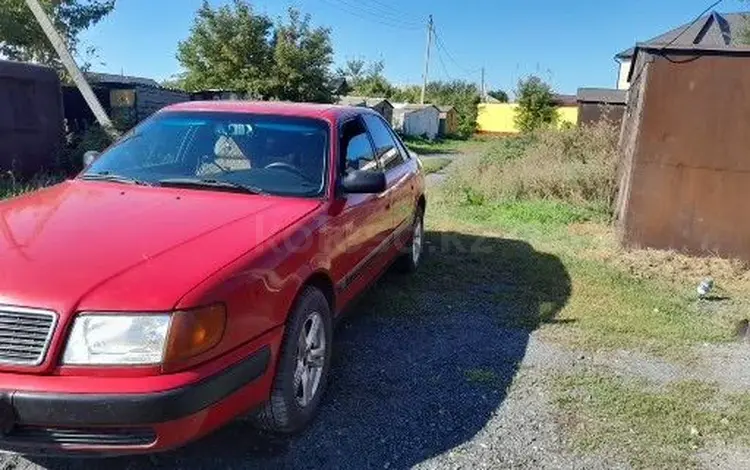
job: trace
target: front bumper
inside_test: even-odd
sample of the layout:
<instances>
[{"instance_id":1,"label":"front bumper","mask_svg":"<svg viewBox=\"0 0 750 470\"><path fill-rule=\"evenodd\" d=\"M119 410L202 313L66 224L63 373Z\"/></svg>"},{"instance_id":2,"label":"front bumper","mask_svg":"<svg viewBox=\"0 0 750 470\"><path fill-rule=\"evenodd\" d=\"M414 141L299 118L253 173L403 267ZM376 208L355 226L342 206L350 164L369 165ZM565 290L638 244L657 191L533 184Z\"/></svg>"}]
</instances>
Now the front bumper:
<instances>
[{"instance_id":1,"label":"front bumper","mask_svg":"<svg viewBox=\"0 0 750 470\"><path fill-rule=\"evenodd\" d=\"M271 361L271 346L264 346L246 358L214 375L183 387L151 393L53 393L38 391L0 390L0 449L29 454L74 454L78 453L115 454L154 452L179 446L212 430L238 415L250 405L257 405L265 399L270 382L266 374Z\"/></svg>"}]
</instances>

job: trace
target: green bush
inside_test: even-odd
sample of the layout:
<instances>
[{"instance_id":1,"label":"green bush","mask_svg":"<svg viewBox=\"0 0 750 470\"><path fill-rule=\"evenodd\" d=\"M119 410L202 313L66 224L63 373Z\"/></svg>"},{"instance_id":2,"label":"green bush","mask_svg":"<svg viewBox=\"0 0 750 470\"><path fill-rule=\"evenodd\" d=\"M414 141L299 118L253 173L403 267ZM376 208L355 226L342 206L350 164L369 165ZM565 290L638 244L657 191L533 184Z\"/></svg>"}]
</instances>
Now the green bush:
<instances>
[{"instance_id":1,"label":"green bush","mask_svg":"<svg viewBox=\"0 0 750 470\"><path fill-rule=\"evenodd\" d=\"M616 127L606 121L592 125L569 129L541 129L532 134L506 138L499 141L483 154L466 157L453 167L446 182L446 189L449 196L464 204L477 205L523 200L546 199L560 201L610 214L615 192L615 173L618 133Z\"/></svg>"},{"instance_id":2,"label":"green bush","mask_svg":"<svg viewBox=\"0 0 750 470\"><path fill-rule=\"evenodd\" d=\"M108 147L113 141L112 137L100 126L96 125L92 125L82 132L78 133L70 134L67 139L66 149L63 154L63 161L60 162L61 170L70 173L75 173L81 170L83 165L83 155L90 150L102 151Z\"/></svg>"},{"instance_id":3,"label":"green bush","mask_svg":"<svg viewBox=\"0 0 750 470\"><path fill-rule=\"evenodd\" d=\"M518 107L516 108L515 123L519 130L523 132L531 132L535 130L554 125L557 121L559 117L554 101L554 96L551 87L537 76L531 76L523 80L519 81L518 88L516 92L518 99Z\"/></svg>"}]
</instances>

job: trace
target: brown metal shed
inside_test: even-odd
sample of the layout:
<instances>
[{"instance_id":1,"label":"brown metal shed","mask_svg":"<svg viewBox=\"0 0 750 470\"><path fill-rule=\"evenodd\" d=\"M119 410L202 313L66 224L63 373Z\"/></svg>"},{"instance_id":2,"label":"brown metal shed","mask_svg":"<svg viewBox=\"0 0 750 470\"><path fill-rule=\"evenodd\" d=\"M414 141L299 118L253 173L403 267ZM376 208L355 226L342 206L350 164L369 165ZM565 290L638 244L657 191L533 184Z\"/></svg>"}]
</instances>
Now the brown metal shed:
<instances>
[{"instance_id":1,"label":"brown metal shed","mask_svg":"<svg viewBox=\"0 0 750 470\"><path fill-rule=\"evenodd\" d=\"M578 115L578 125L591 124L603 119L611 120L618 128L621 124L626 105L626 91L622 90L595 88L579 88L577 93Z\"/></svg>"},{"instance_id":2,"label":"brown metal shed","mask_svg":"<svg viewBox=\"0 0 750 470\"><path fill-rule=\"evenodd\" d=\"M28 177L40 171L56 169L61 155L63 132L62 100L58 75L53 69L25 63L6 61L0 61L0 172L12 171L17 176Z\"/></svg>"},{"instance_id":3,"label":"brown metal shed","mask_svg":"<svg viewBox=\"0 0 750 470\"><path fill-rule=\"evenodd\" d=\"M750 221L745 212L750 195L750 68L750 48L729 47L657 46L638 46L630 78L631 84L621 138L622 158L619 175L620 181L616 212L622 239L626 245L678 250L689 253L750 259Z\"/></svg>"}]
</instances>

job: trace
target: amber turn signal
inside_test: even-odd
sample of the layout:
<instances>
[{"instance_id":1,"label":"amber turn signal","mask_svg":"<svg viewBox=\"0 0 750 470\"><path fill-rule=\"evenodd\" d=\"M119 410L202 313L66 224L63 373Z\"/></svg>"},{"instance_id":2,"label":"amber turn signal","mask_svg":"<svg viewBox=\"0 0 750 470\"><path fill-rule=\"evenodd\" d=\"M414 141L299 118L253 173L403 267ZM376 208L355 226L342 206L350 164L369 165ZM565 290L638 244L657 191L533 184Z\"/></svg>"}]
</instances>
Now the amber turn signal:
<instances>
[{"instance_id":1,"label":"amber turn signal","mask_svg":"<svg viewBox=\"0 0 750 470\"><path fill-rule=\"evenodd\" d=\"M226 310L223 304L217 304L192 310L176 311L172 316L164 362L173 362L192 358L216 346L220 341L224 333L226 322Z\"/></svg>"}]
</instances>

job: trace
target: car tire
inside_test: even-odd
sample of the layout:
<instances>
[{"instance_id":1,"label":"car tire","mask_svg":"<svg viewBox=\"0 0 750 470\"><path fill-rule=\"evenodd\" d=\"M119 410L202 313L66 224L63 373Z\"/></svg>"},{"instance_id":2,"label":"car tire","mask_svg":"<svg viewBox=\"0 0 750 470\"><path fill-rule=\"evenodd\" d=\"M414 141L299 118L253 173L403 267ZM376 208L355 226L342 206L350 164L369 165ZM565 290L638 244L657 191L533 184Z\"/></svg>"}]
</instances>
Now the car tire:
<instances>
[{"instance_id":1,"label":"car tire","mask_svg":"<svg viewBox=\"0 0 750 470\"><path fill-rule=\"evenodd\" d=\"M332 317L328 300L320 290L312 286L306 286L299 296L287 322L278 360L277 369L269 399L264 405L252 418L253 424L257 427L267 431L289 434L302 430L314 417L319 406L325 387L330 369L332 338ZM316 324L320 333L311 333Z\"/></svg>"},{"instance_id":2,"label":"car tire","mask_svg":"<svg viewBox=\"0 0 750 470\"><path fill-rule=\"evenodd\" d=\"M411 229L411 234L408 243L403 247L403 251L396 263L397 269L404 273L412 273L416 271L423 257L424 245L424 210L420 205L417 209Z\"/></svg>"}]
</instances>

